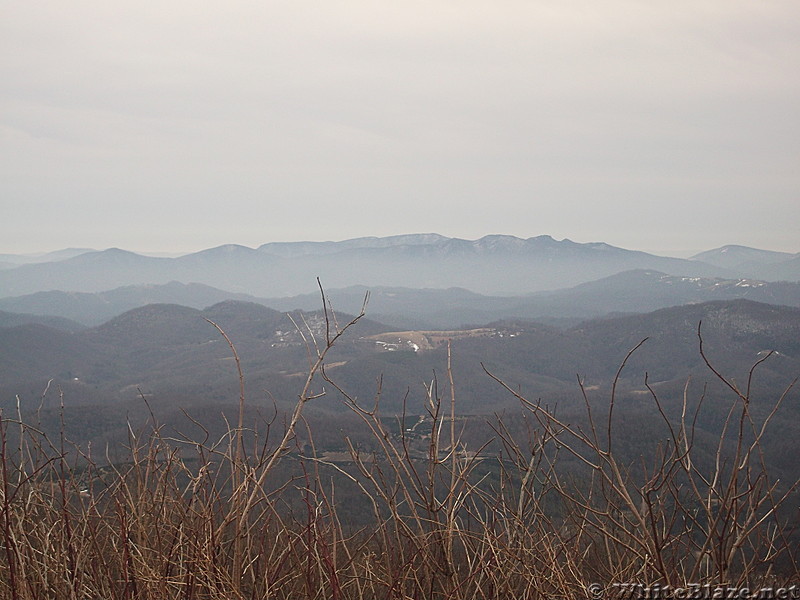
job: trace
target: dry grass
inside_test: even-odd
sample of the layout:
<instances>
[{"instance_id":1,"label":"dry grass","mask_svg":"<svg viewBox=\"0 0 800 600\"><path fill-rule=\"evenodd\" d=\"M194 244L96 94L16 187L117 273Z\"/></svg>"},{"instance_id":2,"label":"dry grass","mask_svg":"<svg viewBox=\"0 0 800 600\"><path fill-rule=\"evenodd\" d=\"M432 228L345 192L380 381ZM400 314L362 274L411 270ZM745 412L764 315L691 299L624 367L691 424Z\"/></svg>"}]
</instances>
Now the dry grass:
<instances>
[{"instance_id":1,"label":"dry grass","mask_svg":"<svg viewBox=\"0 0 800 600\"><path fill-rule=\"evenodd\" d=\"M499 382L519 399L532 424L522 440L500 421L494 426L501 453L491 485L478 466L487 449L465 451L456 423L456 389L449 368L442 398L436 380L428 386L427 407L432 428L425 461L410 452L407 436L391 432L378 413L380 389L372 406L364 407L337 386L324 369L326 354L347 327L339 327L330 311L326 339L316 339L306 327L309 364L305 388L281 432L261 441L253 451L244 452L245 427L241 421L221 439L200 441L167 437L154 419L146 433L130 430L127 460L111 463L72 448L63 436L54 442L18 417L0 416L0 597L18 599L41 599L418 598L583 598L590 583L636 582L669 584L704 583L756 587L798 581L797 547L793 547L780 510L797 485L779 485L769 479L759 445L771 417L757 423L749 416L750 383L743 391L714 371L730 387L732 402L713 466L703 472L693 459L694 426L686 398L679 422L668 420L654 391L651 397L663 416L664 444L637 467L620 463L615 452L613 392L608 412L598 417L586 400L587 428L578 428ZM277 465L285 463L316 381L333 386L371 434L375 444L369 454L350 444L350 463L328 463L311 445L296 477L283 478ZM337 512L337 484L353 487L372 513L367 527L352 529ZM564 456L581 468L570 473L559 467ZM303 510L289 509L288 496L297 497Z\"/></svg>"}]
</instances>

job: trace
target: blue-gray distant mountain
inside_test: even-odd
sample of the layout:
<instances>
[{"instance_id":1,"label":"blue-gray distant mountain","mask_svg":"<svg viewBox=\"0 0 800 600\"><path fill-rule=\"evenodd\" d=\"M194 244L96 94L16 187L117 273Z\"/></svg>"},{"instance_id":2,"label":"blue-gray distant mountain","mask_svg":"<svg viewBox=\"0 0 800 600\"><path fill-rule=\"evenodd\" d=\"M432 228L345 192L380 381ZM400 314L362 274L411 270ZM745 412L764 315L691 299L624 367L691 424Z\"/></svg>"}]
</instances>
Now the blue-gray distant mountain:
<instances>
[{"instance_id":1,"label":"blue-gray distant mountain","mask_svg":"<svg viewBox=\"0 0 800 600\"><path fill-rule=\"evenodd\" d=\"M39 254L0 254L0 269L9 268L25 264L48 262L63 260L70 258L89 252L94 252L97 250L85 248L68 248L52 252Z\"/></svg>"},{"instance_id":2,"label":"blue-gray distant mountain","mask_svg":"<svg viewBox=\"0 0 800 600\"><path fill-rule=\"evenodd\" d=\"M102 292L66 292L58 290L38 292L21 296L0 298L0 310L16 313L30 313L34 315L53 315L72 320L87 326L99 325L124 312L150 304L174 304L199 309L227 300L258 302L257 297L225 291L202 284L193 283L185 284L173 281L165 284L145 284L125 286Z\"/></svg>"},{"instance_id":3,"label":"blue-gray distant mountain","mask_svg":"<svg viewBox=\"0 0 800 600\"><path fill-rule=\"evenodd\" d=\"M722 268L739 273L744 276L760 278L775 281L779 280L796 281L800 279L800 254L795 254L758 249L737 245L727 245L722 247L700 253L692 257L692 260L696 260Z\"/></svg>"},{"instance_id":4,"label":"blue-gray distant mountain","mask_svg":"<svg viewBox=\"0 0 800 600\"><path fill-rule=\"evenodd\" d=\"M642 313L673 306L702 303L713 301L745 299L763 303L786 306L800 307L800 282L771 281L743 278L732 279L684 276L676 276L652 270L632 270L563 290L539 293L534 296L532 305L544 315L593 317L614 313Z\"/></svg>"},{"instance_id":5,"label":"blue-gray distant mountain","mask_svg":"<svg viewBox=\"0 0 800 600\"><path fill-rule=\"evenodd\" d=\"M580 243L543 236L522 239L511 236L492 235L476 240L449 238L433 234L422 234L384 238L362 238L341 242L282 244L267 244L256 249L235 245L226 245L175 258L148 257L118 249L86 253L63 261L24 265L0 271L0 297L16 296L43 291L97 292L134 284L163 284L171 281L201 283L237 293L276 297L312 292L319 276L327 289L356 285L446 289L450 287L460 287L482 294L515 295L570 286L633 269L650 269L681 276L731 276L726 270L698 261L663 257L614 247L604 243Z\"/></svg>"},{"instance_id":6,"label":"blue-gray distant mountain","mask_svg":"<svg viewBox=\"0 0 800 600\"><path fill-rule=\"evenodd\" d=\"M336 242L331 241L319 242L276 242L263 244L257 249L261 252L285 258L294 258L299 256L332 254L346 250L372 248L383 248L399 246L419 246L437 244L446 242L449 238L432 232L431 234L417 234L399 235L384 237L365 237Z\"/></svg>"},{"instance_id":7,"label":"blue-gray distant mountain","mask_svg":"<svg viewBox=\"0 0 800 600\"><path fill-rule=\"evenodd\" d=\"M62 317L45 314L35 314L11 312L0 310L0 328L8 328L35 324L42 325L59 330L69 332L75 332L80 331L86 328L82 323Z\"/></svg>"},{"instance_id":8,"label":"blue-gray distant mountain","mask_svg":"<svg viewBox=\"0 0 800 600\"><path fill-rule=\"evenodd\" d=\"M766 279L774 281L795 281L800 280L800 255L795 255L794 257L782 262L766 265L759 270Z\"/></svg>"},{"instance_id":9,"label":"blue-gray distant mountain","mask_svg":"<svg viewBox=\"0 0 800 600\"><path fill-rule=\"evenodd\" d=\"M674 276L652 270L632 270L569 288L523 296L505 297L480 295L461 288L438 289L374 288L359 286L326 291L326 295L334 307L350 312L356 312L363 301L365 292L370 291L369 314L382 322L407 322L428 327L457 327L469 324L482 324L497 319L527 319L553 323L562 318L565 325L578 320L623 313L644 313L667 307L721 300L745 299L783 306L800 307L800 282L768 282L757 280ZM311 310L319 307L319 293L314 293L279 299L265 299L259 301L278 310L302 309Z\"/></svg>"},{"instance_id":10,"label":"blue-gray distant mountain","mask_svg":"<svg viewBox=\"0 0 800 600\"><path fill-rule=\"evenodd\" d=\"M462 288L433 289L414 289L405 287L357 286L326 290L326 296L336 311L355 313L360 311L366 292L370 293L368 313L372 318L402 329L449 328L486 323L499 319L528 319L566 327L584 319L623 313L643 313L666 307L717 300L747 299L777 305L800 307L800 282L768 282L743 278L732 279L673 276L651 270L632 270L570 288L521 296L494 296L478 294ZM67 318L89 326L98 325L126 311L152 303L175 304L198 309L227 300L251 302L282 311L299 309L311 311L321 308L320 291L280 298L264 298L226 291L202 284L183 284L174 281L163 285L138 285L121 287L107 292L85 293L53 291L0 299L0 309L12 313L31 313L24 322L34 315L50 315Z\"/></svg>"},{"instance_id":11,"label":"blue-gray distant mountain","mask_svg":"<svg viewBox=\"0 0 800 600\"><path fill-rule=\"evenodd\" d=\"M735 269L744 267L749 268L756 266L779 263L794 258L796 254L757 249L739 245L727 245L722 247L702 252L692 257L692 260L697 260L720 267L730 269Z\"/></svg>"}]
</instances>

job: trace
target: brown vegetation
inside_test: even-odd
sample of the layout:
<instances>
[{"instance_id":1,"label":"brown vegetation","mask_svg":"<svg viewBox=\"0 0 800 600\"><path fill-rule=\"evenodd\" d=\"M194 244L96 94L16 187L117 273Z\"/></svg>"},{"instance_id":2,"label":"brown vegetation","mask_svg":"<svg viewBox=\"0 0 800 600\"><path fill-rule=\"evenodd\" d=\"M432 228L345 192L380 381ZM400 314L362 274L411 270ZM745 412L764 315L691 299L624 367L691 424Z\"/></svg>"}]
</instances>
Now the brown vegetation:
<instances>
[{"instance_id":1,"label":"brown vegetation","mask_svg":"<svg viewBox=\"0 0 800 600\"><path fill-rule=\"evenodd\" d=\"M37 427L18 416L0 416L0 597L16 599L395 598L586 598L590 585L635 582L678 586L695 582L756 588L799 581L798 549L789 524L798 521L786 499L794 500L797 486L769 479L760 444L783 398L766 417L757 421L749 412L751 380L742 389L707 365L732 395L722 435L711 461L695 460L693 413L686 395L679 420L668 419L654 390L647 388L664 421L657 451L634 465L620 462L613 425L615 390L601 417L586 398L587 427L561 421L556 412L497 381L519 400L528 417L524 437L500 419L493 426L500 451L489 455L488 446L466 449L456 414L457 386L448 363L446 382L432 381L426 386L429 433L422 437L403 425L397 430L380 416L380 388L368 406L337 386L325 370L325 356L349 325L339 327L332 311L327 311L324 336L298 324L308 350L307 380L295 407L280 428L274 420L249 428L241 421L245 400L242 388L239 422L220 439L194 439L168 435L153 417L149 431L130 431L126 460L105 461L90 448L71 448L64 436L52 443ZM335 390L371 436L369 452L346 436L349 461L330 462L315 447L313 431L304 427L303 407L326 387ZM356 492L369 514L368 525L356 526L344 517L348 507L336 504L341 488ZM424 440L427 456L419 457L419 440ZM290 461L297 469L281 469Z\"/></svg>"}]
</instances>

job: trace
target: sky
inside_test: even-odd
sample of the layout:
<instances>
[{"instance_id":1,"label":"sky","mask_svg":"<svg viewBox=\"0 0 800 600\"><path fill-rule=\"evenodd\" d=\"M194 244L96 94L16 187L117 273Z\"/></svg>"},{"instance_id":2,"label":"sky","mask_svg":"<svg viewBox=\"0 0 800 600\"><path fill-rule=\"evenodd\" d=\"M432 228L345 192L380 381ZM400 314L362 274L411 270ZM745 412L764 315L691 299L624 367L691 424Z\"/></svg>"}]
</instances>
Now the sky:
<instances>
[{"instance_id":1,"label":"sky","mask_svg":"<svg viewBox=\"0 0 800 600\"><path fill-rule=\"evenodd\" d=\"M800 4L795 0L590 1L344 0L198 2L194 1L0 0L0 253L26 253L72 247L119 247L140 252L189 252L232 242L252 247L271 241L328 240L427 232L472 240L488 234L543 235L682 256L732 243L788 252L800 252Z\"/></svg>"}]
</instances>

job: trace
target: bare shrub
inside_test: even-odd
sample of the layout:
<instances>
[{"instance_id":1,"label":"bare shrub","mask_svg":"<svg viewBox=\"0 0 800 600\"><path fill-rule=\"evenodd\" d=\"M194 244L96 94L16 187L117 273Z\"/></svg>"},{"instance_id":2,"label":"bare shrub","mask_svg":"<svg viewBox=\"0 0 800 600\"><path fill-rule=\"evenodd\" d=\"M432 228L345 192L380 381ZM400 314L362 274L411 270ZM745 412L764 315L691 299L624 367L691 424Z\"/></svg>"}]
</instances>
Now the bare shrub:
<instances>
[{"instance_id":1,"label":"bare shrub","mask_svg":"<svg viewBox=\"0 0 800 600\"><path fill-rule=\"evenodd\" d=\"M591 583L639 582L678 586L700 582L752 588L798 580L797 558L788 524L798 520L786 504L799 485L770 480L760 444L788 389L764 419L757 421L750 412L752 378L763 359L754 365L743 390L717 372L699 345L711 373L728 387L732 400L710 470L694 461L695 425L702 398L691 411L687 384L679 420L669 419L656 392L647 384L666 436L655 452L632 465L623 461L615 447L616 384L628 358L618 372L604 416L598 417L584 390L586 420L584 425L563 422L554 410L526 398L492 374L500 386L519 399L527 427L511 426L501 418L492 424L495 438L478 447L468 447L457 419L457 387L450 368L450 348L445 382L432 379L426 386L425 434L380 413L381 388L367 406L337 385L324 368L327 353L360 315L341 328L323 295L326 329L322 340L303 321L296 323L306 342L309 364L304 386L279 435L274 421L267 422L268 435L257 438L244 424L244 379L233 343L218 326L236 358L240 384L239 419L222 437L214 440L199 420L194 421L206 439L168 434L152 414L147 428L130 428L125 460L100 457L70 444L63 434L54 443L34 424L0 414L0 596L15 599L398 598L582 598ZM325 393L324 385L335 392L370 434L369 450L346 437L347 460L333 460L317 447L302 415L307 402ZM371 514L358 527L341 519L342 492ZM309 441L298 448L298 431ZM247 452L244 439L258 440Z\"/></svg>"}]
</instances>

